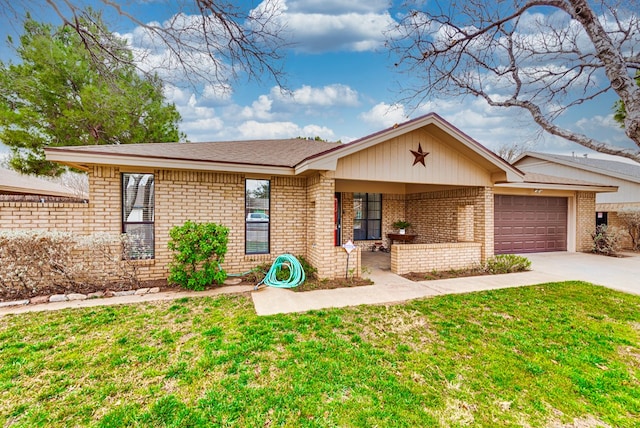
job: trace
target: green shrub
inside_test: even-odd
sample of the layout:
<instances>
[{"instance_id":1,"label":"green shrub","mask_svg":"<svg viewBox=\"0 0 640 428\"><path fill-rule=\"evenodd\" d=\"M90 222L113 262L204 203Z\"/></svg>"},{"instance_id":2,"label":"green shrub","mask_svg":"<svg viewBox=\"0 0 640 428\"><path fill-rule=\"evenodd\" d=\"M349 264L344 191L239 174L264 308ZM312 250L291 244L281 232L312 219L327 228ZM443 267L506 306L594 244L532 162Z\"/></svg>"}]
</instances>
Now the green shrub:
<instances>
[{"instance_id":1,"label":"green shrub","mask_svg":"<svg viewBox=\"0 0 640 428\"><path fill-rule=\"evenodd\" d=\"M592 252L605 255L614 255L619 250L620 244L620 236L619 232L612 228L610 228L605 224L596 226L596 231L591 234L593 241Z\"/></svg>"},{"instance_id":2,"label":"green shrub","mask_svg":"<svg viewBox=\"0 0 640 428\"><path fill-rule=\"evenodd\" d=\"M498 274L518 272L530 270L531 265L531 261L525 257L511 254L506 254L502 255L497 255L486 261L486 271L492 274Z\"/></svg>"},{"instance_id":3,"label":"green shrub","mask_svg":"<svg viewBox=\"0 0 640 428\"><path fill-rule=\"evenodd\" d=\"M228 228L212 223L196 223L188 220L184 225L173 227L170 231L170 239L168 246L170 250L174 251L173 260L169 265L170 273L167 281L192 290L204 290L206 286L214 283L221 284L227 277L226 272L221 268L221 264L227 251L228 233Z\"/></svg>"}]
</instances>

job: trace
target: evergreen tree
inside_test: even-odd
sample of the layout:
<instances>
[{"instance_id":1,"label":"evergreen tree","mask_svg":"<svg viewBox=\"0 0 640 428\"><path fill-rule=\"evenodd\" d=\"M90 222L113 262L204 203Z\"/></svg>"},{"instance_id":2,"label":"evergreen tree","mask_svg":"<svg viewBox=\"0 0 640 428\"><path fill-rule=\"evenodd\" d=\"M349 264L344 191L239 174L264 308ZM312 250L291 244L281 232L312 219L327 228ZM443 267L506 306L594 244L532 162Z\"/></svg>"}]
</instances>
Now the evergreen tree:
<instances>
[{"instance_id":1,"label":"evergreen tree","mask_svg":"<svg viewBox=\"0 0 640 428\"><path fill-rule=\"evenodd\" d=\"M185 138L178 130L180 116L173 104L169 104L164 100L162 83L157 76L143 77L138 74L133 63L133 57L124 40L119 39L107 31L98 14L93 19L82 23L90 34L109 34L109 39L99 42L111 45L110 54L95 59L95 53L85 47L77 32L67 26L57 28L27 19L16 53L22 62L16 64L0 62L0 141L11 148L10 166L20 172L41 175L58 175L64 171L63 167L45 160L43 148L53 146L145 143L178 141Z\"/></svg>"}]
</instances>

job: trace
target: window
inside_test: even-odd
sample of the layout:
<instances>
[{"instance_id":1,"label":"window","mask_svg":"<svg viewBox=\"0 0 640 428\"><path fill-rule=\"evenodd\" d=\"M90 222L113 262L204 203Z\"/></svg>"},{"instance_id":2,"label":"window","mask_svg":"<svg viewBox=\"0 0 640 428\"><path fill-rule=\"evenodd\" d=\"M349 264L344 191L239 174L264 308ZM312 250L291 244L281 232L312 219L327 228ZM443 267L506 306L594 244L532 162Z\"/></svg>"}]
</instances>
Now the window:
<instances>
[{"instance_id":1,"label":"window","mask_svg":"<svg viewBox=\"0 0 640 428\"><path fill-rule=\"evenodd\" d=\"M122 197L122 232L128 234L130 239L131 245L129 249L129 257L132 259L149 259L154 258L154 199L155 195L154 190L154 178L153 174L142 174L126 173L122 175L121 193Z\"/></svg>"},{"instance_id":2,"label":"window","mask_svg":"<svg viewBox=\"0 0 640 428\"><path fill-rule=\"evenodd\" d=\"M596 226L605 225L609 224L608 223L608 212L596 212Z\"/></svg>"},{"instance_id":3,"label":"window","mask_svg":"<svg viewBox=\"0 0 640 428\"><path fill-rule=\"evenodd\" d=\"M247 179L245 185L245 254L268 254L270 250L270 180L265 180Z\"/></svg>"},{"instance_id":4,"label":"window","mask_svg":"<svg viewBox=\"0 0 640 428\"><path fill-rule=\"evenodd\" d=\"M382 194L366 193L354 193L354 240L368 240L381 239L382 200Z\"/></svg>"}]
</instances>

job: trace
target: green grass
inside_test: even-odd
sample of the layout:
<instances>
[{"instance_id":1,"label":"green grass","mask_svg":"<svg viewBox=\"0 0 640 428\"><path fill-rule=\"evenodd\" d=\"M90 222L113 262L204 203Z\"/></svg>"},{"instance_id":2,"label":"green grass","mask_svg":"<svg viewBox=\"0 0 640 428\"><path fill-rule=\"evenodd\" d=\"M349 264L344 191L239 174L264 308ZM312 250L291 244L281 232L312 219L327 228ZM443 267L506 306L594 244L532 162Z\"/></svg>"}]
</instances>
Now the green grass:
<instances>
[{"instance_id":1,"label":"green grass","mask_svg":"<svg viewBox=\"0 0 640 428\"><path fill-rule=\"evenodd\" d=\"M247 296L184 299L170 302L37 313L0 317L0 426L155 426L178 427L207 426L365 427L468 426L541 426L582 421L620 427L640 425L640 298L579 282L570 282L427 299L394 306L372 306L257 318Z\"/></svg>"}]
</instances>

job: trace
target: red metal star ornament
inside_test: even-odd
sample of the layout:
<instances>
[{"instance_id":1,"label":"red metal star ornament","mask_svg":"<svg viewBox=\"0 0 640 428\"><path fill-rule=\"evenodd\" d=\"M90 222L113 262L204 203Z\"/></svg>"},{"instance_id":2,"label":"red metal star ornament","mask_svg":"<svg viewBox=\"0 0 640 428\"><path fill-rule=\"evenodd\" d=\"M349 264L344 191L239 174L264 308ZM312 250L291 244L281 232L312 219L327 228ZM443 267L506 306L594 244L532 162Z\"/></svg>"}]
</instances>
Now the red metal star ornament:
<instances>
[{"instance_id":1,"label":"red metal star ornament","mask_svg":"<svg viewBox=\"0 0 640 428\"><path fill-rule=\"evenodd\" d=\"M414 156L414 161L412 166L414 166L418 163L420 163L424 166L426 167L425 161L425 157L430 154L428 153L430 152L423 152L423 150L421 146L421 143L419 143L418 151L410 150L410 151Z\"/></svg>"}]
</instances>

